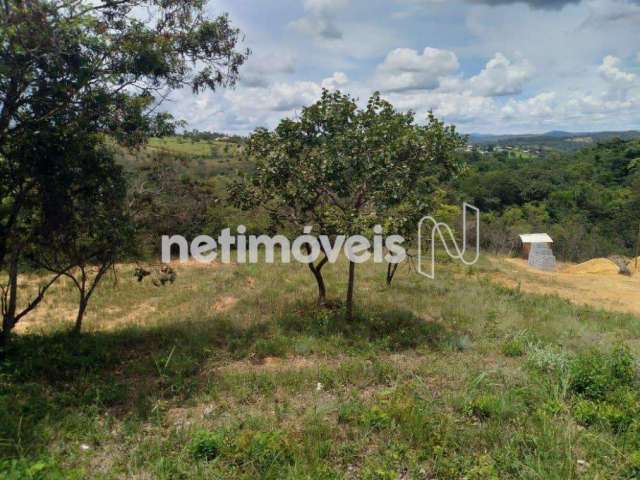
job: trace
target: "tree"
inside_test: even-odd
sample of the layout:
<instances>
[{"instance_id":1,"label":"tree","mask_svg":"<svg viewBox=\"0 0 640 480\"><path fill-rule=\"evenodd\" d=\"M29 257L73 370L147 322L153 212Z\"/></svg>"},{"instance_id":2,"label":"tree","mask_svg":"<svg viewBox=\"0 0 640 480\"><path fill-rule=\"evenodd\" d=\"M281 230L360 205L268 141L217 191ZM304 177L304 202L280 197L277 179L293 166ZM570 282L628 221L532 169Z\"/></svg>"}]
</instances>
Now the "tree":
<instances>
[{"instance_id":1,"label":"tree","mask_svg":"<svg viewBox=\"0 0 640 480\"><path fill-rule=\"evenodd\" d=\"M211 212L212 208L219 208L218 199L207 182L192 178L184 160L166 153L158 153L147 163L136 162L135 168L131 168L127 173L129 184L127 202L128 210L136 227L136 240L145 254L159 249L161 236L169 232L189 238L201 234L209 225L212 216Z\"/></svg>"},{"instance_id":2,"label":"tree","mask_svg":"<svg viewBox=\"0 0 640 480\"><path fill-rule=\"evenodd\" d=\"M117 262L133 252L133 227L126 208L126 184L120 168L115 162L113 152L100 142L84 145L75 157L74 174L56 184L63 185L71 200L62 204L66 210L63 224L48 225L41 222L33 264L55 274L67 277L78 290L78 310L73 330L76 334L81 331L83 319L90 300L96 289L107 273Z\"/></svg>"},{"instance_id":3,"label":"tree","mask_svg":"<svg viewBox=\"0 0 640 480\"><path fill-rule=\"evenodd\" d=\"M312 225L315 231L329 236L362 234L370 235L375 224L386 225L387 230L403 222L401 205L413 205L420 213L429 202L428 194L443 175L456 170L460 166L453 152L465 143L452 127L446 127L430 114L426 126L416 125L413 112L401 113L376 93L370 98L365 108L360 109L353 98L343 93L324 90L318 102L302 110L298 119L284 119L273 132L260 128L250 136L246 152L256 164L255 173L245 181L235 185L231 194L243 206L260 205L270 213L275 222L299 230L306 225ZM346 302L346 318L352 320L356 264L349 260ZM318 286L320 301L324 295L324 283L321 270L327 261L327 251L318 264L308 264Z\"/></svg>"},{"instance_id":4,"label":"tree","mask_svg":"<svg viewBox=\"0 0 640 480\"><path fill-rule=\"evenodd\" d=\"M149 136L170 133L177 124L171 116L157 109L172 89L189 88L195 93L234 84L249 52L237 49L242 36L225 15L210 19L205 16L205 0L0 0L0 170L0 268L8 267L10 280L3 293L6 314L0 335L4 340L23 314L15 312L16 278L25 253L24 245L33 240L37 219L45 223L61 223L64 219L57 201L73 201L57 187L55 172L65 171L64 164L77 153L74 143L88 136L103 135L129 147L141 145ZM148 18L141 20L139 14L144 8ZM43 298L46 287L34 300Z\"/></svg>"}]
</instances>

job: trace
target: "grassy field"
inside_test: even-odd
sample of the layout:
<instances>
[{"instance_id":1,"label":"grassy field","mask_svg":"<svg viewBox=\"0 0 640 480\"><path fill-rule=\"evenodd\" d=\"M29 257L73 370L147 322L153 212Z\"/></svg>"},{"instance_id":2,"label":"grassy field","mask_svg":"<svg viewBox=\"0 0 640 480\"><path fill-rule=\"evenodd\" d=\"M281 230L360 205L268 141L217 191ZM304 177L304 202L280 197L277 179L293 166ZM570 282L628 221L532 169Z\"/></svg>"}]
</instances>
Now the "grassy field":
<instances>
[{"instance_id":1,"label":"grassy field","mask_svg":"<svg viewBox=\"0 0 640 480\"><path fill-rule=\"evenodd\" d=\"M149 150L157 150L164 151L176 154L180 154L191 157L211 157L232 156L237 153L240 147L236 144L220 140L212 141L195 141L178 137L167 137L163 138L151 138L147 147Z\"/></svg>"},{"instance_id":2,"label":"grassy field","mask_svg":"<svg viewBox=\"0 0 640 480\"><path fill-rule=\"evenodd\" d=\"M97 295L86 320L86 331L79 337L68 336L74 305L73 289L61 282L41 310L21 327L10 361L0 368L0 459L0 478L185 479L504 479L636 478L640 473L640 404L635 359L640 352L640 322L636 316L577 306L555 296L534 295L489 282L493 266L485 259L476 267L441 264L434 282L402 268L390 289L385 287L383 266L361 265L357 272L358 320L346 325L339 306L345 288L346 264L326 266L332 309L316 309L311 275L302 265L180 265L175 285L159 288L132 278L133 266L122 265L116 284L110 278Z\"/></svg>"}]
</instances>

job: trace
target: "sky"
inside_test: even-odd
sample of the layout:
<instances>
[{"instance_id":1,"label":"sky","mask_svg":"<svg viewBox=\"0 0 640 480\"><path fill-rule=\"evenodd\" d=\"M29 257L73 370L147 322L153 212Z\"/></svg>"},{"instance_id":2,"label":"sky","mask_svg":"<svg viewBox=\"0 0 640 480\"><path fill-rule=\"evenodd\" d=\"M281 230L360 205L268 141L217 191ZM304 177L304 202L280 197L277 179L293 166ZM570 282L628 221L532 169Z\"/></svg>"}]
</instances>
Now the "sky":
<instances>
[{"instance_id":1,"label":"sky","mask_svg":"<svg viewBox=\"0 0 640 480\"><path fill-rule=\"evenodd\" d=\"M540 133L552 130L591 131L640 129L640 0L216 0L211 0L206 9L211 17L226 12L245 35L243 46L252 49L252 55L240 71L241 81L233 88L193 95L189 90L175 91L163 108L189 123L187 128L246 135L257 127L274 128L283 117L296 117L304 106L317 101L323 88L338 89L355 97L362 105L377 90L399 110L412 110L421 122L430 110L465 133Z\"/></svg>"}]
</instances>

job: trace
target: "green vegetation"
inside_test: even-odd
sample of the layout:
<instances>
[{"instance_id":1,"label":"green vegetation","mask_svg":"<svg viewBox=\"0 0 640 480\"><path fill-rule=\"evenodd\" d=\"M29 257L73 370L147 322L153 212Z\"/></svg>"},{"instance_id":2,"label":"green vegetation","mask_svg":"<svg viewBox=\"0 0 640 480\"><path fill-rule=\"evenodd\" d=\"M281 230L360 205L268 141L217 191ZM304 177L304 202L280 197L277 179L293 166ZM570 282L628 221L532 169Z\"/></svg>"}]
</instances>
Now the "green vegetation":
<instances>
[{"instance_id":1,"label":"green vegetation","mask_svg":"<svg viewBox=\"0 0 640 480\"><path fill-rule=\"evenodd\" d=\"M131 149L143 145L150 137L170 135L180 123L169 114L157 109L172 89L189 88L195 93L235 84L249 51L238 49L242 33L232 26L227 15L208 17L205 2L197 0L91 2L82 0L69 2L2 0L0 22L0 269L7 272L0 281L0 361L4 359L11 334L21 320L42 302L48 289L63 275L75 280L80 294L76 330L80 330L83 313L95 287L112 264L125 256L128 235L121 235L146 202L141 191L132 192L133 200L126 203L125 180L120 169L113 161L114 144ZM18 277L31 268L44 268L52 274L31 298L22 298ZM145 8L153 12L145 21L137 14ZM88 267L93 264L98 267L92 278L87 278ZM72 271L78 267L82 273L78 276Z\"/></svg>"},{"instance_id":2,"label":"green vegetation","mask_svg":"<svg viewBox=\"0 0 640 480\"><path fill-rule=\"evenodd\" d=\"M483 213L483 229L482 240L485 248L504 253L511 253L517 248L518 233L548 232L554 240L554 252L563 259L574 261L615 254L632 256L635 252L639 226L637 216L640 206L640 141L617 139L581 150L573 154L551 152L540 158L525 159L501 153L487 155L471 154L469 158L469 171L452 188L453 196L466 200L480 208Z\"/></svg>"},{"instance_id":3,"label":"green vegetation","mask_svg":"<svg viewBox=\"0 0 640 480\"><path fill-rule=\"evenodd\" d=\"M73 289L58 284L49 320L16 337L15 353L0 371L0 453L6 460L0 464L2 478L241 478L458 478L636 478L639 467L637 354L640 325L633 316L578 307L556 297L528 295L489 283L484 276L492 270L485 261L471 269L448 265L439 268L435 282L401 269L392 288L385 288L382 265L363 264L360 270L361 288L353 323L345 323L336 298L345 285L344 262L326 267L331 309L316 307L305 265L179 266L177 283L161 290L132 278L133 265L122 267L117 285L108 280L98 292L83 335L75 339L66 334L67 325L55 314L74 304Z\"/></svg>"},{"instance_id":4,"label":"green vegetation","mask_svg":"<svg viewBox=\"0 0 640 480\"><path fill-rule=\"evenodd\" d=\"M640 324L637 317L577 306L554 296L538 296L491 283L493 268L487 259L470 268L442 261L436 282L414 275L408 262L397 268L367 262L359 266L356 296L355 261L327 262L328 254L310 267L318 286L318 303L304 264L202 264L141 265L154 260L162 234L217 235L222 229L244 223L248 233L296 232L308 225L328 236L402 233L411 243L419 216L435 212L442 221L456 219L462 199L483 209L485 248L510 251L522 231L549 230L563 258L631 252L636 238L635 213L640 205L640 143L636 140L613 140L573 154L551 153L540 158L523 148L481 156L479 152L463 153L464 139L430 114L423 126L375 94L362 109L350 95L324 89L321 99L272 131L259 129L248 139L194 130L175 136L179 123L158 108L170 90L190 88L194 93L234 85L249 52L238 49L243 37L225 15L209 18L204 0L73 2L0 0L0 315L0 480L154 478L163 479L504 479L637 478L640 474L640 403L637 359L640 354Z\"/></svg>"},{"instance_id":5,"label":"green vegetation","mask_svg":"<svg viewBox=\"0 0 640 480\"><path fill-rule=\"evenodd\" d=\"M454 152L465 144L453 126L446 126L430 113L425 126L417 124L413 113L401 113L377 93L370 97L365 108L359 108L355 99L346 94L324 90L319 101L303 109L297 120L283 119L274 131L259 128L248 139L247 152L256 169L245 180L232 185L230 199L237 206L247 209L263 208L270 221L270 230L283 229L299 236L308 227L315 228L314 234L334 237L338 249L352 249L353 255L349 257L348 282L346 298L346 321L352 321L356 265L368 259L375 235L401 235L408 240L416 233L418 223L434 204L435 193L445 180L453 178L463 167ZM328 246L318 245L318 260L307 264L318 286L318 304L325 305L326 290L322 269L331 258ZM387 259L390 266L406 259L386 244ZM347 244L359 235L367 243ZM387 283L394 276L387 274Z\"/></svg>"}]
</instances>

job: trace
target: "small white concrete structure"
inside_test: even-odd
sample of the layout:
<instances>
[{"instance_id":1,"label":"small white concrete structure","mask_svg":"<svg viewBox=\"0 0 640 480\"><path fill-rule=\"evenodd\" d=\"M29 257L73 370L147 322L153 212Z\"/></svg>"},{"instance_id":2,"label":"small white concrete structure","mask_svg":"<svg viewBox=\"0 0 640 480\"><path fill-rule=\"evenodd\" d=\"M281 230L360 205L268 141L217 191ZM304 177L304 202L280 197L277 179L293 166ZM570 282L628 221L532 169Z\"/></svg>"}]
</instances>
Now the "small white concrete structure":
<instances>
[{"instance_id":1,"label":"small white concrete structure","mask_svg":"<svg viewBox=\"0 0 640 480\"><path fill-rule=\"evenodd\" d=\"M551 248L553 241L549 235L545 233L535 233L533 234L523 234L519 236L523 245L523 251L527 256L529 265L535 268L547 271L555 270L556 261Z\"/></svg>"}]
</instances>

